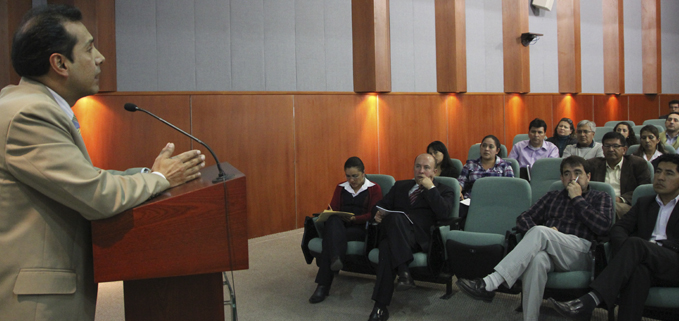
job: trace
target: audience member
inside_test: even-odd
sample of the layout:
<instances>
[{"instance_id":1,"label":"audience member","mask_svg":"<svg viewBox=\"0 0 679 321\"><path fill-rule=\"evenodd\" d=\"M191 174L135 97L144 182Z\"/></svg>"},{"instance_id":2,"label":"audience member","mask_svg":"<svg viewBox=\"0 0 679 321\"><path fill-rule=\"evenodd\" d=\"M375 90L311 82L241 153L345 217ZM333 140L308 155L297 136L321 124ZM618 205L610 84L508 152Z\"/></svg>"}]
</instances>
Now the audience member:
<instances>
[{"instance_id":1,"label":"audience member","mask_svg":"<svg viewBox=\"0 0 679 321\"><path fill-rule=\"evenodd\" d=\"M647 161L652 161L658 157L666 152L664 144L660 143L659 136L659 132L656 126L652 125L647 125L642 127L640 131L640 141L639 148L632 154L637 156L642 157Z\"/></svg>"},{"instance_id":2,"label":"audience member","mask_svg":"<svg viewBox=\"0 0 679 321\"><path fill-rule=\"evenodd\" d=\"M587 120L583 120L578 123L576 134L577 140L576 144L567 146L562 156L565 158L573 155L582 157L586 159L597 157L603 157L602 144L594 141L593 139L596 131L596 125L594 122Z\"/></svg>"},{"instance_id":3,"label":"audience member","mask_svg":"<svg viewBox=\"0 0 679 321\"><path fill-rule=\"evenodd\" d=\"M589 320L595 307L602 301L611 309L617 301L619 307L617 320L624 321L632 320L641 321L644 305L651 286L679 286L679 224L676 223L679 216L679 209L676 205L679 198L679 155L666 154L661 156L654 162L655 170L653 188L657 195L641 197L628 213L611 228L610 239L613 256L607 266L590 285L592 291L576 300L565 302L557 302L550 298L557 311L567 317L582 320Z\"/></svg>"},{"instance_id":4,"label":"audience member","mask_svg":"<svg viewBox=\"0 0 679 321\"><path fill-rule=\"evenodd\" d=\"M664 144L669 144L675 148L675 150L679 150L679 139L676 138L679 136L679 112L671 112L667 117L665 123L665 131L660 133L660 142Z\"/></svg>"},{"instance_id":5,"label":"audience member","mask_svg":"<svg viewBox=\"0 0 679 321\"><path fill-rule=\"evenodd\" d=\"M376 302L368 320L388 320L389 314L387 308L391 301L394 289L400 291L413 288L415 284L408 268L408 264L413 261L413 253L428 250L430 245L430 229L436 221L448 218L458 195L454 194L453 189L436 181L435 176L437 171L434 158L428 154L421 154L416 158L414 166L414 180L397 181L385 197L376 205L389 210L405 212L407 214L391 213L373 208L374 221L378 223L381 236L379 242L379 261L376 273L376 281L372 298ZM398 275L398 283L394 286L395 276Z\"/></svg>"},{"instance_id":6,"label":"audience member","mask_svg":"<svg viewBox=\"0 0 679 321\"><path fill-rule=\"evenodd\" d=\"M562 118L554 130L554 135L546 140L552 143L558 147L559 151L559 157L563 157L563 152L567 145L577 144L577 140L575 138L575 130L574 125L572 120L568 118Z\"/></svg>"},{"instance_id":7,"label":"audience member","mask_svg":"<svg viewBox=\"0 0 679 321\"><path fill-rule=\"evenodd\" d=\"M525 168L531 166L537 159L546 158L558 158L559 154L558 147L552 143L545 141L545 135L547 128L547 126L544 120L537 118L529 123L529 139L524 141L519 142L514 145L508 157L517 160L523 172Z\"/></svg>"},{"instance_id":8,"label":"audience member","mask_svg":"<svg viewBox=\"0 0 679 321\"><path fill-rule=\"evenodd\" d=\"M589 252L592 241L599 236L606 234L612 221L612 200L607 193L589 189L590 168L583 157L571 156L561 162L561 180L565 188L558 191L550 191L535 204L517 218L517 231L526 234L512 251L505 256L499 264L494 267L495 271L482 279L459 279L456 284L466 294L475 299L491 302L495 295L494 291L502 284L512 287L518 279L522 279L522 296L523 320L538 320L540 306L542 302L548 273L552 271L585 271L591 269L591 258Z\"/></svg>"},{"instance_id":9,"label":"audience member","mask_svg":"<svg viewBox=\"0 0 679 321\"><path fill-rule=\"evenodd\" d=\"M371 210L382 197L381 187L366 178L364 165L359 157L351 157L344 163L344 169L346 180L336 186L329 209L352 213L355 215L347 220L343 220L341 216L333 215L323 225L322 255L318 260L319 269L316 278L317 287L310 299L309 303L318 303L324 300L328 294L334 277L334 273L342 269L344 265L348 241L364 241L366 236L365 224L371 217Z\"/></svg>"},{"instance_id":10,"label":"audience member","mask_svg":"<svg viewBox=\"0 0 679 321\"><path fill-rule=\"evenodd\" d=\"M615 205L617 217L620 218L631 208L632 195L636 187L642 184L651 184L649 167L648 163L638 156L630 155L625 155L627 150L625 139L620 133L614 132L610 132L605 134L602 140L605 153L605 157L599 157L588 160L592 172L591 179L593 181L605 182L611 185L615 191L616 195Z\"/></svg>"},{"instance_id":11,"label":"audience member","mask_svg":"<svg viewBox=\"0 0 679 321\"><path fill-rule=\"evenodd\" d=\"M500 143L498 138L493 135L489 135L484 137L480 146L480 158L473 160L467 160L458 178L461 188L460 199L466 199L470 197L474 182L480 178L492 176L514 177L514 173L510 164L498 156L500 149Z\"/></svg>"},{"instance_id":12,"label":"audience member","mask_svg":"<svg viewBox=\"0 0 679 321\"><path fill-rule=\"evenodd\" d=\"M635 133L633 128L629 123L625 122L619 122L614 128L613 132L617 132L621 134L625 137L626 141L628 147L634 145L639 144Z\"/></svg>"},{"instance_id":13,"label":"audience member","mask_svg":"<svg viewBox=\"0 0 679 321\"><path fill-rule=\"evenodd\" d=\"M668 104L670 114L672 112L679 112L679 100L671 100ZM663 115L658 118L660 119L668 119L666 118L670 115L668 113L667 115Z\"/></svg>"},{"instance_id":14,"label":"audience member","mask_svg":"<svg viewBox=\"0 0 679 321\"><path fill-rule=\"evenodd\" d=\"M451 159L449 155L448 149L446 148L445 144L440 141L434 141L427 146L427 153L431 155L435 158L437 172L436 176L442 176L456 178L460 175L459 171L455 168Z\"/></svg>"}]
</instances>

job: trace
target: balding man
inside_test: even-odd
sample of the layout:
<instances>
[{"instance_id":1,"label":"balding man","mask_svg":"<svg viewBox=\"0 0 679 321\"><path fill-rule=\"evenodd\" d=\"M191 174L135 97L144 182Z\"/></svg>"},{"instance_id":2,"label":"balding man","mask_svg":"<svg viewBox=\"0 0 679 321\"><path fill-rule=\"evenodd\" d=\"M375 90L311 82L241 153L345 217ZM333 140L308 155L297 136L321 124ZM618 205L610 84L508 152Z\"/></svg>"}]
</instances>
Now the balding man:
<instances>
[{"instance_id":1,"label":"balding man","mask_svg":"<svg viewBox=\"0 0 679 321\"><path fill-rule=\"evenodd\" d=\"M376 281L372 298L376 302L369 320L387 320L389 316L387 307L390 303L394 289L394 280L397 274L399 278L396 288L397 291L406 290L416 286L408 269L408 265L413 259L413 253L428 250L430 243L430 229L437 220L445 219L449 216L453 206L458 197L451 188L435 180L437 170L434 158L428 154L421 154L416 158L414 166L414 180L397 181L386 196L379 202L373 211L374 219L378 224L381 234L379 242L380 253ZM404 212L408 215L385 212L376 208L378 206L385 209Z\"/></svg>"}]
</instances>

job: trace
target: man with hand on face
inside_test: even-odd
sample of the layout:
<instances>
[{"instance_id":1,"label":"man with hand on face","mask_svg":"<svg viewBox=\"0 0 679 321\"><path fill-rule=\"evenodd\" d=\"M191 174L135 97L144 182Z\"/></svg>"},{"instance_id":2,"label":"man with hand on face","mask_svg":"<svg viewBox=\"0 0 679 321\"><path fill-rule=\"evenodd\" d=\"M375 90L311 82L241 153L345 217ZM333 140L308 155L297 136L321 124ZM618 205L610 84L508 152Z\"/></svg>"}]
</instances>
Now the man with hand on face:
<instances>
[{"instance_id":1,"label":"man with hand on face","mask_svg":"<svg viewBox=\"0 0 679 321\"><path fill-rule=\"evenodd\" d=\"M575 144L567 146L564 151L563 156L565 158L573 155L582 157L586 159L590 159L596 157L602 157L604 156L602 148L602 144L594 141L594 137L596 130L596 125L594 122L587 120L583 120L578 123L576 131L576 138L578 142Z\"/></svg>"},{"instance_id":2,"label":"man with hand on face","mask_svg":"<svg viewBox=\"0 0 679 321\"><path fill-rule=\"evenodd\" d=\"M617 217L620 218L628 212L631 207L632 195L638 185L651 183L649 167L648 163L640 157L633 155L626 155L627 150L626 141L622 134L615 132L610 132L605 134L602 139L603 143L604 157L599 157L588 160L592 169L592 181L606 182L612 186L616 194L615 204Z\"/></svg>"},{"instance_id":3,"label":"man with hand on face","mask_svg":"<svg viewBox=\"0 0 679 321\"><path fill-rule=\"evenodd\" d=\"M416 158L414 166L414 180L397 181L385 197L379 201L373 211L374 221L378 223L381 235L379 242L379 261L376 276L376 282L372 297L375 305L369 318L372 321L383 321L389 318L387 307L390 303L394 289L394 278L398 275L397 291L407 290L416 286L407 266L413 259L413 253L427 251L430 243L430 228L438 221L449 217L454 202L458 201L453 189L435 180L436 166L434 158L429 154L421 154ZM377 206L389 210L406 212L407 216L399 213L390 213L377 209Z\"/></svg>"},{"instance_id":4,"label":"man with hand on face","mask_svg":"<svg viewBox=\"0 0 679 321\"><path fill-rule=\"evenodd\" d=\"M550 191L535 204L517 218L517 229L519 233L525 233L522 239L510 253L495 267L495 271L482 279L459 279L456 284L466 294L477 300L492 302L497 288L504 283L511 288L518 279L522 280L523 320L538 320L540 306L542 301L548 273L552 271L585 271L591 269L590 246L595 237L606 234L612 221L613 209L612 200L607 193L589 189L590 169L584 158L572 155L561 162L561 180L565 188L558 191Z\"/></svg>"},{"instance_id":5,"label":"man with hand on face","mask_svg":"<svg viewBox=\"0 0 679 321\"><path fill-rule=\"evenodd\" d=\"M653 188L657 195L641 197L628 213L611 228L610 238L613 257L606 267L590 285L591 292L575 300L564 302L558 302L550 298L556 310L563 315L576 320L590 320L593 310L600 302L605 302L607 307L612 308L617 301L619 303L618 320L623 321L632 320L637 321L641 319L650 287L655 286L679 287L679 209L676 205L679 198L679 155L671 154L663 154L654 161L655 169Z\"/></svg>"},{"instance_id":6,"label":"man with hand on face","mask_svg":"<svg viewBox=\"0 0 679 321\"><path fill-rule=\"evenodd\" d=\"M677 150L679 150L679 139L677 139L679 136L679 112L674 111L668 114L665 122L665 128L667 129L659 134L660 142L663 144L668 144L672 146Z\"/></svg>"},{"instance_id":7,"label":"man with hand on face","mask_svg":"<svg viewBox=\"0 0 679 321\"><path fill-rule=\"evenodd\" d=\"M517 160L521 168L524 169L529 166L532 166L537 159L546 158L559 158L559 151L557 146L552 143L545 140L547 128L546 122L541 119L537 118L529 123L529 140L519 142L514 145L508 157Z\"/></svg>"},{"instance_id":8,"label":"man with hand on face","mask_svg":"<svg viewBox=\"0 0 679 321\"><path fill-rule=\"evenodd\" d=\"M2 257L0 267L0 320L94 320L97 288L93 275L90 221L110 217L138 205L167 189L184 183L200 176L199 169L204 166L204 157L197 149L172 157L174 145L170 143L164 147L150 169L137 168L123 172L102 170L92 165L71 107L81 98L98 92L100 67L105 59L94 46L92 37L82 22L81 12L72 6L49 5L34 8L25 15L14 37L12 47L12 65L21 78L20 84L5 87L0 93L0 198L0 251Z\"/></svg>"}]
</instances>

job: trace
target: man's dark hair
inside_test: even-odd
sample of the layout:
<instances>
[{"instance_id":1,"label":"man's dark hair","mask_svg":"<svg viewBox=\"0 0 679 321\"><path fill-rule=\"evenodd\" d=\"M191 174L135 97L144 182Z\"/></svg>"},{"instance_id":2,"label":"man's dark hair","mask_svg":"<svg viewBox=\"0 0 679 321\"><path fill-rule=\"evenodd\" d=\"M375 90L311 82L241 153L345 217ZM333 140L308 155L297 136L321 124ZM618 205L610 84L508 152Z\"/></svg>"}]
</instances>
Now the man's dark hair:
<instances>
[{"instance_id":1,"label":"man's dark hair","mask_svg":"<svg viewBox=\"0 0 679 321\"><path fill-rule=\"evenodd\" d=\"M567 164L568 165L572 168L579 166L582 166L585 171L586 174L590 174L591 170L589 163L582 157L573 155L563 159L560 165L560 170L561 174L563 174L564 168Z\"/></svg>"},{"instance_id":2,"label":"man's dark hair","mask_svg":"<svg viewBox=\"0 0 679 321\"><path fill-rule=\"evenodd\" d=\"M674 112L671 112L667 115L669 119L669 115L675 115L679 116L679 112L678 112L672 111Z\"/></svg>"},{"instance_id":3,"label":"man's dark hair","mask_svg":"<svg viewBox=\"0 0 679 321\"><path fill-rule=\"evenodd\" d=\"M76 37L68 33L64 27L64 23L82 21L82 15L80 10L72 6L64 5L46 5L31 9L25 14L13 38L11 59L13 67L18 74L23 77L38 77L44 75L49 71L50 65L49 58L52 54L57 53L64 55L69 61L73 61L73 49L77 41Z\"/></svg>"},{"instance_id":4,"label":"man's dark hair","mask_svg":"<svg viewBox=\"0 0 679 321\"><path fill-rule=\"evenodd\" d=\"M671 154L667 153L669 154L663 154L655 159L652 163L655 170L658 166L660 162L669 162L674 164L678 167L676 169L678 173L679 171L679 155L677 154Z\"/></svg>"},{"instance_id":5,"label":"man's dark hair","mask_svg":"<svg viewBox=\"0 0 679 321\"><path fill-rule=\"evenodd\" d=\"M538 128L542 127L543 128L545 133L547 132L547 125L545 121L541 119L537 118L536 118L530 122L528 130L530 133L530 129L533 128Z\"/></svg>"},{"instance_id":6,"label":"man's dark hair","mask_svg":"<svg viewBox=\"0 0 679 321\"><path fill-rule=\"evenodd\" d=\"M607 132L603 137L601 141L604 142L607 140L613 139L617 139L620 141L620 145L625 146L627 146L625 137L621 134L617 132Z\"/></svg>"},{"instance_id":7,"label":"man's dark hair","mask_svg":"<svg viewBox=\"0 0 679 321\"><path fill-rule=\"evenodd\" d=\"M668 106L670 106L674 104L679 104L679 100L671 100L670 102L669 100Z\"/></svg>"},{"instance_id":8,"label":"man's dark hair","mask_svg":"<svg viewBox=\"0 0 679 321\"><path fill-rule=\"evenodd\" d=\"M356 167L359 171L364 173L364 165L362 161L359 157L355 156L351 157L345 162L344 167L345 170L354 167Z\"/></svg>"}]
</instances>

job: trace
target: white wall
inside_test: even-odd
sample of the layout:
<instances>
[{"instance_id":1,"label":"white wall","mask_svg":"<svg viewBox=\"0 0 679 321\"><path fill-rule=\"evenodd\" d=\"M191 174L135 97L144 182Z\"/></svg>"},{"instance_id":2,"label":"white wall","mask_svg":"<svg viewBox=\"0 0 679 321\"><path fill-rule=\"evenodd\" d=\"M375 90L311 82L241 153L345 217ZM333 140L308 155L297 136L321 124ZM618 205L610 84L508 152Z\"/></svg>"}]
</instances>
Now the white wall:
<instances>
[{"instance_id":1,"label":"white wall","mask_svg":"<svg viewBox=\"0 0 679 321\"><path fill-rule=\"evenodd\" d=\"M583 93L604 93L603 52L603 10L601 1L580 1L581 23L581 81Z\"/></svg>"},{"instance_id":2,"label":"white wall","mask_svg":"<svg viewBox=\"0 0 679 321\"><path fill-rule=\"evenodd\" d=\"M556 3L550 11L540 9L537 17L531 10L529 16L529 32L544 34L535 44L529 46L530 50L530 82L531 92L538 93L551 93L558 92L558 47L557 24L557 7Z\"/></svg>"},{"instance_id":3,"label":"white wall","mask_svg":"<svg viewBox=\"0 0 679 321\"><path fill-rule=\"evenodd\" d=\"M465 1L467 69L467 92L504 92L503 57L502 10L502 0Z\"/></svg>"}]
</instances>

